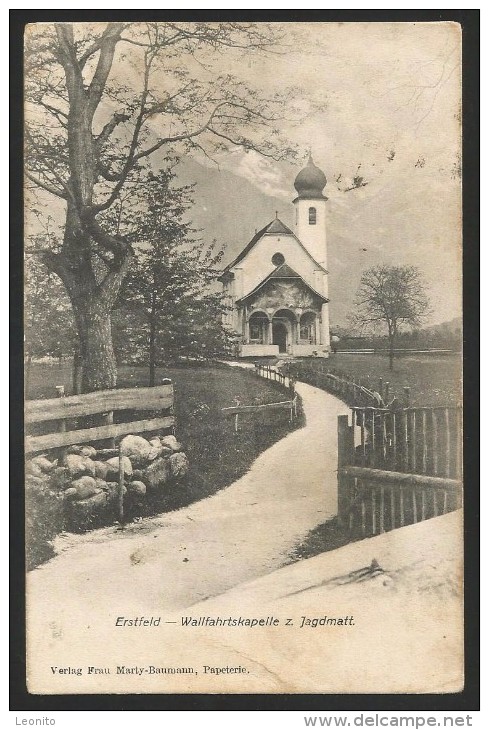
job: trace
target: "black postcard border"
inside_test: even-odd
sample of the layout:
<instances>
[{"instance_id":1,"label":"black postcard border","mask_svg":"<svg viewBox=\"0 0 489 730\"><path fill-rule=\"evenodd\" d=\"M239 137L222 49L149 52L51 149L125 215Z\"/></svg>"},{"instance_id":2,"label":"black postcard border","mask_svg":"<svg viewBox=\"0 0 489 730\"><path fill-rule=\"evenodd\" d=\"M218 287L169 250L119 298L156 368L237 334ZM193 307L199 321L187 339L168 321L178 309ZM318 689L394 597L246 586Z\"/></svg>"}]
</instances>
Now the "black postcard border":
<instances>
[{"instance_id":1,"label":"black postcard border","mask_svg":"<svg viewBox=\"0 0 489 730\"><path fill-rule=\"evenodd\" d=\"M480 708L479 640L479 540L480 526L479 503L479 202L479 75L480 10L472 10L118 10L10 10L10 325L10 667L10 709L18 711L189 711L231 710L236 711L335 711L339 710L370 711L476 711ZM61 21L162 20L169 17L183 21L202 21L353 22L422 22L453 21L461 24L463 37L463 223L464 249L464 479L466 487L465 516L465 688L461 693L416 695L408 694L343 695L335 694L225 695L221 694L99 695L32 695L27 692L25 672L25 593L23 465L23 251L22 129L23 111L23 31L27 23Z\"/></svg>"}]
</instances>

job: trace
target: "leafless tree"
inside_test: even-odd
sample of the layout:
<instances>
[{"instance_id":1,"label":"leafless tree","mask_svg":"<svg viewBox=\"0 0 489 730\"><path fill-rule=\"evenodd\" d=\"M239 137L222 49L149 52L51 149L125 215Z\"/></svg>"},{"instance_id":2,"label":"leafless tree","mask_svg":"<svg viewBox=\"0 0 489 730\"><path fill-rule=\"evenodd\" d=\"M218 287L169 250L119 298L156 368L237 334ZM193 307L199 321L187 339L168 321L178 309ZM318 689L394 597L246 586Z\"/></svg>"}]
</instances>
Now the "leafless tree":
<instances>
[{"instance_id":1,"label":"leafless tree","mask_svg":"<svg viewBox=\"0 0 489 730\"><path fill-rule=\"evenodd\" d=\"M180 144L179 152L185 154L197 150L211 157L226 148L252 149L277 160L292 157L295 151L281 139L276 122L292 109L290 94L267 99L231 74L218 75L212 61L219 57L221 70L224 66L222 56L239 52L243 61L248 54L277 52L276 28L264 23L166 23L42 24L27 27L25 63L26 89L25 172L28 188L35 190L46 207L50 196L58 199L64 218L60 248L40 251L46 266L60 277L71 301L78 335L83 371L82 390L87 391L115 387L117 374L112 342L110 314L123 280L131 264L132 252L128 231L114 230L112 214L128 191L137 197L137 179L154 154Z\"/></svg>"},{"instance_id":2,"label":"leafless tree","mask_svg":"<svg viewBox=\"0 0 489 730\"><path fill-rule=\"evenodd\" d=\"M392 371L394 365L394 356L397 337L403 327L418 328L429 311L429 303L419 270L415 267L409 266L393 266L381 265L369 268L362 275L355 301L355 310L351 317L352 323L361 329L373 331L387 330L389 346L389 366Z\"/></svg>"}]
</instances>

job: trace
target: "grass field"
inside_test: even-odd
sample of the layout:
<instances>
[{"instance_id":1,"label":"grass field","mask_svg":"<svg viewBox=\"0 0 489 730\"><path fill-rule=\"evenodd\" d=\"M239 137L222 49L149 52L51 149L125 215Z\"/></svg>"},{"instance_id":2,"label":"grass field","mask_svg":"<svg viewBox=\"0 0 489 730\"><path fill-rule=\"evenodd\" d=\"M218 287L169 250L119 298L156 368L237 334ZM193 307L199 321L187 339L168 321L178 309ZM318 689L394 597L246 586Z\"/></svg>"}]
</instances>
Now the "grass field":
<instances>
[{"instance_id":1,"label":"grass field","mask_svg":"<svg viewBox=\"0 0 489 730\"><path fill-rule=\"evenodd\" d=\"M377 390L380 376L390 384L390 393L402 396L402 388L408 385L411 389L411 404L415 406L455 405L461 404L462 394L461 356L457 355L431 355L425 354L402 356L395 360L394 370L390 372L388 357L370 354L358 354L338 353L329 358L326 365L361 379L368 380L373 388Z\"/></svg>"},{"instance_id":2,"label":"grass field","mask_svg":"<svg viewBox=\"0 0 489 730\"><path fill-rule=\"evenodd\" d=\"M157 371L157 385L164 378L172 378L175 390L176 436L183 445L190 462L190 470L185 480L166 493L155 498L148 497L144 505L139 505L136 514L126 513L128 519L150 515L180 508L210 495L229 485L246 472L260 453L304 422L300 407L298 419L291 426L288 411L274 411L269 413L249 414L240 418L240 431L235 435L233 418L224 418L220 408L235 405L238 399L242 406L275 402L288 398L278 386L255 376L252 372L217 364L209 366L162 368ZM62 516L59 509L54 509L51 514L42 515L43 506L31 503L32 511L28 539L29 564L33 567L53 555L47 542L62 529L74 530L74 526L61 524ZM65 385L67 396L71 393L71 364L32 363L31 368L28 396L35 399L56 397L56 385ZM123 366L119 371L119 387L147 386L148 368Z\"/></svg>"}]
</instances>

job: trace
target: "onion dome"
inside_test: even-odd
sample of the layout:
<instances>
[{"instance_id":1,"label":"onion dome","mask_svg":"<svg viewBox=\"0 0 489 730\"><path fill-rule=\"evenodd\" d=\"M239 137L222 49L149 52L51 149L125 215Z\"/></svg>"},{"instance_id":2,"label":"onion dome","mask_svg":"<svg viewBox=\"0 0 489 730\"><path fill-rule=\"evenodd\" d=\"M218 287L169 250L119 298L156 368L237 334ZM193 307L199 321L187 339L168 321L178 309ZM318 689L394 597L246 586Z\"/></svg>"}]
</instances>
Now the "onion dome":
<instances>
[{"instance_id":1,"label":"onion dome","mask_svg":"<svg viewBox=\"0 0 489 730\"><path fill-rule=\"evenodd\" d=\"M322 192L327 182L326 176L322 170L315 165L310 154L306 167L301 170L296 177L294 185L300 199L325 199Z\"/></svg>"}]
</instances>

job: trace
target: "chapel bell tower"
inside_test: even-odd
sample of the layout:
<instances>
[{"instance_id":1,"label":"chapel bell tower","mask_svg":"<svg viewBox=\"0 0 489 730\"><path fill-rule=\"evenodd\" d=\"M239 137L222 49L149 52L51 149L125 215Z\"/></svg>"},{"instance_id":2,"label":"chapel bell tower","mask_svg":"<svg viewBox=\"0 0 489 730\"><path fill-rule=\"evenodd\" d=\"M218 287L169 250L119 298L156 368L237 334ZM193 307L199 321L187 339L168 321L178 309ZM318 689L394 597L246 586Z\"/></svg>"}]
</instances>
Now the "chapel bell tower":
<instances>
[{"instance_id":1,"label":"chapel bell tower","mask_svg":"<svg viewBox=\"0 0 489 730\"><path fill-rule=\"evenodd\" d=\"M294 184L298 195L293 202L295 207L295 232L300 241L304 244L312 256L322 267L327 268L326 219L326 205L327 199L323 194L323 190L327 182L324 172L315 165L310 154L306 167L301 170L296 177Z\"/></svg>"},{"instance_id":2,"label":"chapel bell tower","mask_svg":"<svg viewBox=\"0 0 489 730\"><path fill-rule=\"evenodd\" d=\"M314 272L315 287L318 292L328 298L326 210L327 197L322 193L327 181L323 171L315 165L310 153L307 165L297 175L294 184L298 196L293 201L295 208L295 234L319 265L317 271ZM322 305L321 320L321 341L329 347L330 342L329 329L329 316L328 303Z\"/></svg>"}]
</instances>

